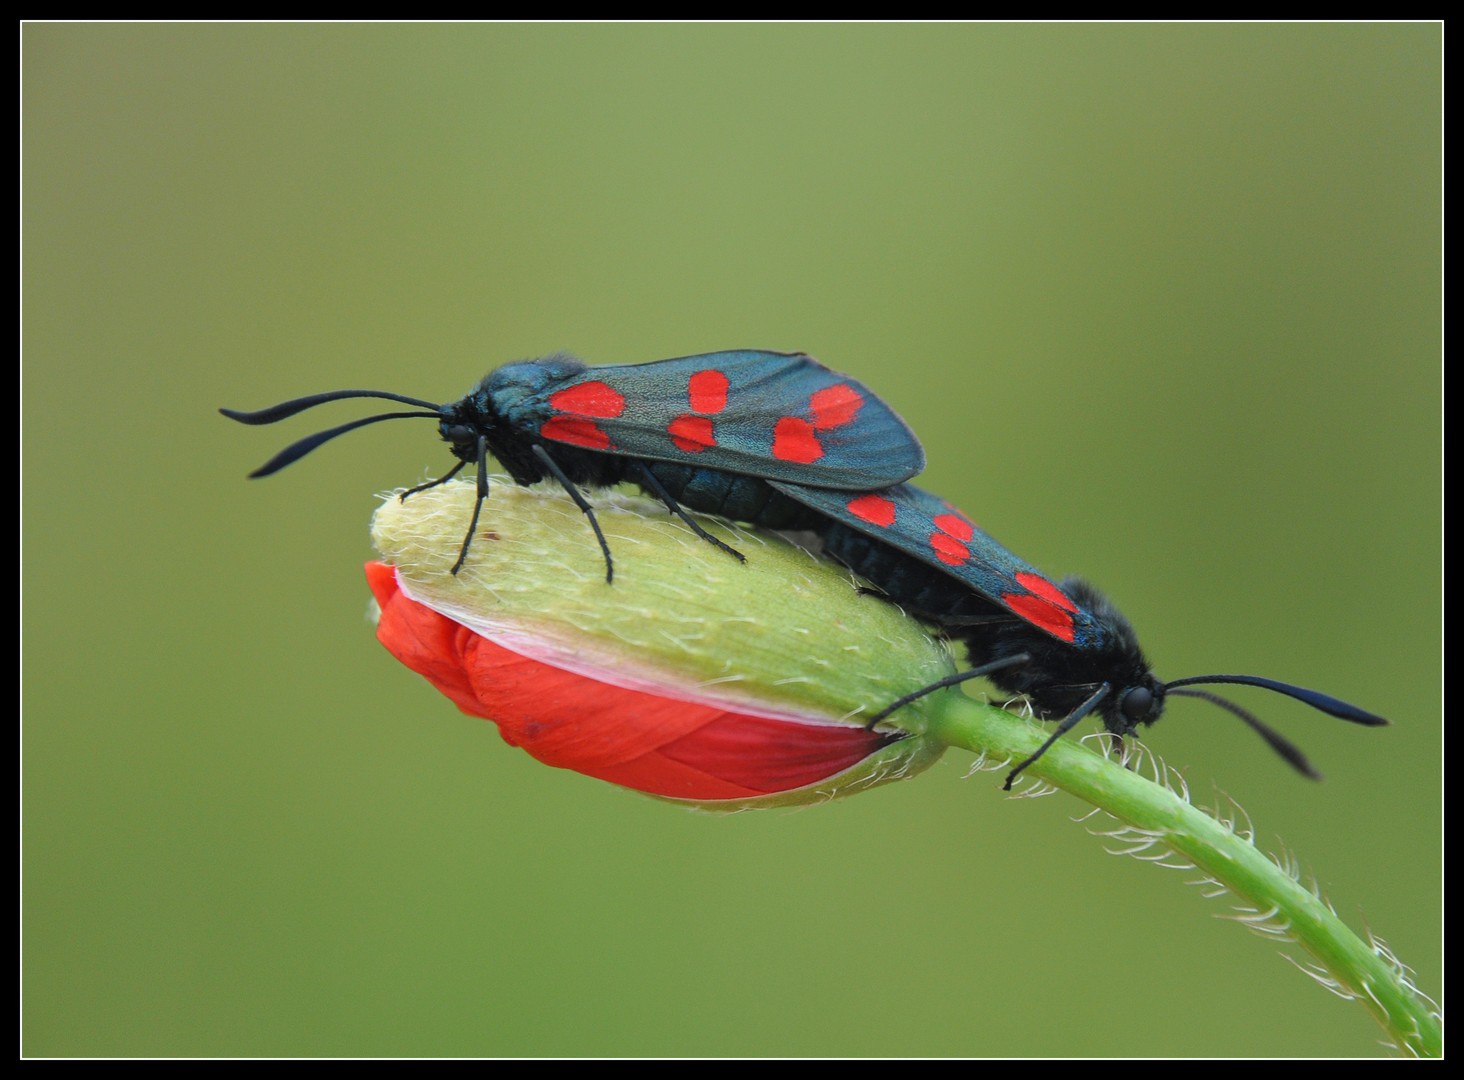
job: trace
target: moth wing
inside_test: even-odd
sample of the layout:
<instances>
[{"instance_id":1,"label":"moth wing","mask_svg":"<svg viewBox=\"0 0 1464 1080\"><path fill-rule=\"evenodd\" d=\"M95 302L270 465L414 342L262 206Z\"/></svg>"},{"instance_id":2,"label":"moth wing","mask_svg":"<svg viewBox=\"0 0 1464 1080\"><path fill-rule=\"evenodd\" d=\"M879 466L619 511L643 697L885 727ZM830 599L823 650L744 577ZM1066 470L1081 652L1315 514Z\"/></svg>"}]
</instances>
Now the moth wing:
<instances>
[{"instance_id":1,"label":"moth wing","mask_svg":"<svg viewBox=\"0 0 1464 1080\"><path fill-rule=\"evenodd\" d=\"M1079 606L1046 576L1001 545L960 510L934 494L907 483L860 493L821 490L773 481L774 488L830 518L949 575L954 580L1057 639L1083 649L1103 640L1103 629L1092 613Z\"/></svg>"},{"instance_id":2,"label":"moth wing","mask_svg":"<svg viewBox=\"0 0 1464 1080\"><path fill-rule=\"evenodd\" d=\"M883 487L907 479L923 469L926 458L917 437L893 409L856 380L833 371L804 354L747 350L709 353L642 364L585 368L542 395L537 433L547 439L616 454L666 461L791 482L813 488L864 489Z\"/></svg>"}]
</instances>

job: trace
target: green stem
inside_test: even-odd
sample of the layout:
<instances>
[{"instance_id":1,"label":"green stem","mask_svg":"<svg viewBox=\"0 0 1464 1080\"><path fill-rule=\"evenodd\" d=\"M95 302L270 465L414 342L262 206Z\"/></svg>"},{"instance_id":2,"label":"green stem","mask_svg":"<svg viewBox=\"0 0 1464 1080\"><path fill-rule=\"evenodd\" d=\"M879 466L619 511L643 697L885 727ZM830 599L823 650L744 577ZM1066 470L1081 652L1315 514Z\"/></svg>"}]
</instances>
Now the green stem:
<instances>
[{"instance_id":1,"label":"green stem","mask_svg":"<svg viewBox=\"0 0 1464 1080\"><path fill-rule=\"evenodd\" d=\"M1167 849L1191 864L1254 909L1240 916L1243 922L1303 946L1317 962L1302 968L1337 994L1360 1001L1387 1032L1400 1051L1413 1056L1440 1057L1442 1037L1438 1010L1411 985L1407 969L1382 946L1367 943L1350 930L1323 900L1255 846L1250 834L1201 810L1167 784L1172 775L1159 765L1160 784L1090 750L1073 740L1060 740L1022 774L1069 792L1129 826L1119 837L1156 856ZM1011 712L984 706L954 691L945 695L931 713L932 737L998 761L1018 762L1036 750L1046 735L1033 725L1013 721Z\"/></svg>"}]
</instances>

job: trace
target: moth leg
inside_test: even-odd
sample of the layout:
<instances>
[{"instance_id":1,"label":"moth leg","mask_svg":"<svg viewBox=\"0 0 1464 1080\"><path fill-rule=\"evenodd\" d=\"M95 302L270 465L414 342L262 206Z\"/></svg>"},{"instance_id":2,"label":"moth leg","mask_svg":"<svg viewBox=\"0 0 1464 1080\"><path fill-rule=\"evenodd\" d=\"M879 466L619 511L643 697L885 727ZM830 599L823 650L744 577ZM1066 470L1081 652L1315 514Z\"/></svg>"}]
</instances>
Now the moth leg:
<instances>
[{"instance_id":1,"label":"moth leg","mask_svg":"<svg viewBox=\"0 0 1464 1080\"><path fill-rule=\"evenodd\" d=\"M1099 686L1098 690L1057 725L1055 729L1034 753L1030 755L1009 772L1003 785L1003 790L1010 791L1016 779L1023 771L1040 758L1065 734L1073 728L1084 717L1091 713L1111 691L1111 686L1107 681Z\"/></svg>"},{"instance_id":2,"label":"moth leg","mask_svg":"<svg viewBox=\"0 0 1464 1080\"><path fill-rule=\"evenodd\" d=\"M407 497L443 484L450 480L465 467L467 461L459 461L449 472L440 478L412 488L402 493L398 498L403 503Z\"/></svg>"},{"instance_id":3,"label":"moth leg","mask_svg":"<svg viewBox=\"0 0 1464 1080\"><path fill-rule=\"evenodd\" d=\"M489 493L488 476L486 469L486 438L480 435L477 441L477 465L476 496L473 513L458 558L451 569L451 573L456 576L464 564L478 524L482 505ZM448 479L461 468L465 461L442 479ZM426 487L435 486L430 484Z\"/></svg>"},{"instance_id":4,"label":"moth leg","mask_svg":"<svg viewBox=\"0 0 1464 1080\"><path fill-rule=\"evenodd\" d=\"M705 530L699 523L689 516L649 469L638 460L635 464L642 477L640 483L661 500L668 510L677 516L699 537L726 552L742 562L746 561L745 556L741 553Z\"/></svg>"},{"instance_id":5,"label":"moth leg","mask_svg":"<svg viewBox=\"0 0 1464 1080\"><path fill-rule=\"evenodd\" d=\"M578 507L586 516L596 536L603 553L606 565L606 584L613 583L613 559L607 542L592 508L584 496L542 446L534 443L531 450L547 470L561 485Z\"/></svg>"},{"instance_id":6,"label":"moth leg","mask_svg":"<svg viewBox=\"0 0 1464 1080\"><path fill-rule=\"evenodd\" d=\"M935 691L953 686L988 674L1006 667L1027 663L1032 658L1026 653L1020 653L992 661L988 663L944 678L903 696L885 707L868 720L864 726L866 730L873 731L878 724L899 709Z\"/></svg>"}]
</instances>

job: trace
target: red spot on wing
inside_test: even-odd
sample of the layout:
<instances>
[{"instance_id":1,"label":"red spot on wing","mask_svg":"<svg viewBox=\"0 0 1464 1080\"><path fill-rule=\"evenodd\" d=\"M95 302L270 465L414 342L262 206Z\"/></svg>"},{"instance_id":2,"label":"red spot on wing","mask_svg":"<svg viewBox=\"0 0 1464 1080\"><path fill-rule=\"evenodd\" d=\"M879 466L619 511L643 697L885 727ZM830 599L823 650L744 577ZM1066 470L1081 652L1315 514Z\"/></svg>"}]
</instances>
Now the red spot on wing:
<instances>
[{"instance_id":1,"label":"red spot on wing","mask_svg":"<svg viewBox=\"0 0 1464 1080\"><path fill-rule=\"evenodd\" d=\"M974 535L975 530L973 524L961 514L942 514L933 519L935 525L941 530L962 541L970 541Z\"/></svg>"},{"instance_id":2,"label":"red spot on wing","mask_svg":"<svg viewBox=\"0 0 1464 1080\"><path fill-rule=\"evenodd\" d=\"M810 397L810 406L813 416L813 427L819 430L840 427L852 421L863 405L863 396L847 384L837 384L812 393Z\"/></svg>"},{"instance_id":3,"label":"red spot on wing","mask_svg":"<svg viewBox=\"0 0 1464 1080\"><path fill-rule=\"evenodd\" d=\"M667 430L676 448L688 453L697 453L716 445L713 422L707 417L684 414L672 420L667 426Z\"/></svg>"},{"instance_id":4,"label":"red spot on wing","mask_svg":"<svg viewBox=\"0 0 1464 1080\"><path fill-rule=\"evenodd\" d=\"M974 529L979 528L969 515L949 502L942 500L952 515L967 523Z\"/></svg>"},{"instance_id":5,"label":"red spot on wing","mask_svg":"<svg viewBox=\"0 0 1464 1080\"><path fill-rule=\"evenodd\" d=\"M549 396L549 404L558 411L586 417L614 418L622 415L626 406L625 396L602 381L589 381L562 389Z\"/></svg>"},{"instance_id":6,"label":"red spot on wing","mask_svg":"<svg viewBox=\"0 0 1464 1080\"><path fill-rule=\"evenodd\" d=\"M720 413L726 407L729 379L725 374L712 368L694 373L690 378L688 385L688 394L690 407L694 412L706 414Z\"/></svg>"},{"instance_id":7,"label":"red spot on wing","mask_svg":"<svg viewBox=\"0 0 1464 1080\"><path fill-rule=\"evenodd\" d=\"M814 426L802 419L794 417L782 417L774 426L772 449L773 456L780 460L798 463L810 463L822 457L824 452L814 432Z\"/></svg>"},{"instance_id":8,"label":"red spot on wing","mask_svg":"<svg viewBox=\"0 0 1464 1080\"><path fill-rule=\"evenodd\" d=\"M1009 593L1002 597L1003 602L1015 613L1027 621L1064 641L1072 642L1076 636L1071 615L1040 596L1027 593Z\"/></svg>"},{"instance_id":9,"label":"red spot on wing","mask_svg":"<svg viewBox=\"0 0 1464 1080\"><path fill-rule=\"evenodd\" d=\"M556 441L597 450L605 450L611 447L610 437L591 420L578 417L551 417L540 426L540 433L543 437Z\"/></svg>"},{"instance_id":10,"label":"red spot on wing","mask_svg":"<svg viewBox=\"0 0 1464 1080\"><path fill-rule=\"evenodd\" d=\"M856 517L867 522L883 527L890 527L896 520L896 504L888 498L873 494L866 494L850 501L846 505L846 509Z\"/></svg>"},{"instance_id":11,"label":"red spot on wing","mask_svg":"<svg viewBox=\"0 0 1464 1080\"><path fill-rule=\"evenodd\" d=\"M1076 613L1078 608L1057 586L1039 575L1027 572L1020 572L1015 575L1015 580L1030 592L1050 603L1071 613Z\"/></svg>"},{"instance_id":12,"label":"red spot on wing","mask_svg":"<svg viewBox=\"0 0 1464 1080\"><path fill-rule=\"evenodd\" d=\"M943 532L936 532L931 534L929 541L931 548L938 559L948 565L960 565L966 562L971 556L969 549L959 540Z\"/></svg>"}]
</instances>

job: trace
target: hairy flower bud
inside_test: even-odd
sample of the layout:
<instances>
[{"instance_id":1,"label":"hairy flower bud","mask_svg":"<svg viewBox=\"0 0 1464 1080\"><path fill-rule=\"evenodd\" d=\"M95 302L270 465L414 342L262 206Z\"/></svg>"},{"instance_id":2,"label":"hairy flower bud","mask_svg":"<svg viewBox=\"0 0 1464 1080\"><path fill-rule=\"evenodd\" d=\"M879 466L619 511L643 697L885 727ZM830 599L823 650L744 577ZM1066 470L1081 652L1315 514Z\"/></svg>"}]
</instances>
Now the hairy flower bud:
<instances>
[{"instance_id":1,"label":"hairy flower bud","mask_svg":"<svg viewBox=\"0 0 1464 1080\"><path fill-rule=\"evenodd\" d=\"M378 636L386 647L470 714L495 721L506 741L547 762L658 796L723 809L816 802L910 775L932 763L944 746L925 736L924 701L903 709L877 732L865 731L863 717L954 670L944 647L893 606L860 592L846 572L777 536L702 523L748 557L744 564L695 536L657 504L611 493L598 498L594 508L617 560L614 584L606 584L601 552L575 503L558 491L521 489L504 480L494 484L464 567L452 574L475 497L472 483L451 483L383 503L373 522L373 539L385 562L368 564L368 578L380 608Z\"/></svg>"}]
</instances>

